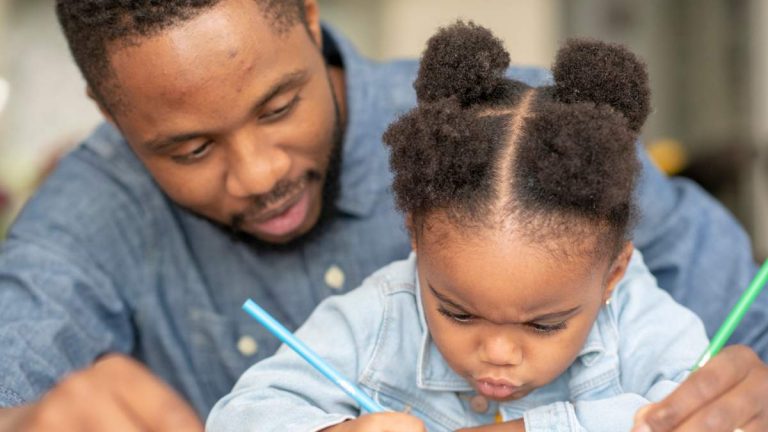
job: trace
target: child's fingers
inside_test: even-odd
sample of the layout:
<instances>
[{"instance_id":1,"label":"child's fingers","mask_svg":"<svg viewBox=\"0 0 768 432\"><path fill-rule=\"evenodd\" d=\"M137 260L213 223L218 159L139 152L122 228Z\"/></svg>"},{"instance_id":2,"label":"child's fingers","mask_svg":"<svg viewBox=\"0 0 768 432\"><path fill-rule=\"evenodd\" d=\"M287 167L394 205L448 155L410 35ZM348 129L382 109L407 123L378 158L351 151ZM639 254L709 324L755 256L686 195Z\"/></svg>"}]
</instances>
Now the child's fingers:
<instances>
[{"instance_id":1,"label":"child's fingers","mask_svg":"<svg viewBox=\"0 0 768 432\"><path fill-rule=\"evenodd\" d=\"M396 412L382 412L362 416L358 420L364 421L360 425L362 430L373 432L426 432L426 429L422 421L416 417L408 414Z\"/></svg>"}]
</instances>

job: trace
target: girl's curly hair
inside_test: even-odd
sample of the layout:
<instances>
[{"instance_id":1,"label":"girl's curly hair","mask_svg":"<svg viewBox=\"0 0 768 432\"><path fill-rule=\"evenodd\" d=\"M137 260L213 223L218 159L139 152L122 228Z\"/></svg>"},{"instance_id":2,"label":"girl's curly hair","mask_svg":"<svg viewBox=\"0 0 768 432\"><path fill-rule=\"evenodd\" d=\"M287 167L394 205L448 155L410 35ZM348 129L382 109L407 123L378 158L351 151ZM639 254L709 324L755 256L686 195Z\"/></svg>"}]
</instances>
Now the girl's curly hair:
<instances>
[{"instance_id":1,"label":"girl's curly hair","mask_svg":"<svg viewBox=\"0 0 768 432\"><path fill-rule=\"evenodd\" d=\"M486 224L503 221L518 227L532 240L554 237L570 239L587 234L598 234L601 246L617 253L626 241L634 219L633 188L640 169L634 144L650 109L648 79L644 64L624 47L591 40L569 40L559 51L553 67L554 85L534 88L504 76L511 59L500 41L487 29L472 23L458 22L440 30L428 42L415 84L418 106L391 124L384 136L385 143L391 147L390 165L394 173L394 190L398 207L411 218L411 228L418 228L430 212L441 209L456 223Z\"/></svg>"}]
</instances>

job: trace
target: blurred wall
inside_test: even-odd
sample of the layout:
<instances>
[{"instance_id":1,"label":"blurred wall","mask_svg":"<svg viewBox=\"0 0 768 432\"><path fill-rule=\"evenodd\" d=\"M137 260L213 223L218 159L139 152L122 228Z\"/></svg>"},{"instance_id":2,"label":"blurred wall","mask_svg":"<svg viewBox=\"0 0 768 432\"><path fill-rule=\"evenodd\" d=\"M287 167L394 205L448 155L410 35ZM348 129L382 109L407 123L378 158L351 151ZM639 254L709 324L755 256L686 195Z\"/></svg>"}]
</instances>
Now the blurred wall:
<instances>
[{"instance_id":1,"label":"blurred wall","mask_svg":"<svg viewBox=\"0 0 768 432\"><path fill-rule=\"evenodd\" d=\"M378 59L402 57L418 57L424 49L426 41L439 27L452 23L457 19L470 20L490 28L505 42L514 63L547 67L551 64L561 29L559 0L485 0L481 2L469 2L461 0L392 0L372 2L365 2L350 0L321 0L321 14L325 20L342 29L358 44L363 52Z\"/></svg>"},{"instance_id":2,"label":"blurred wall","mask_svg":"<svg viewBox=\"0 0 768 432\"><path fill-rule=\"evenodd\" d=\"M0 184L11 190L18 205L34 184L40 170L60 149L67 148L84 136L101 119L98 111L85 96L85 85L72 61L67 46L56 21L52 0L0 0L4 4L0 8L5 17L0 28L0 75L6 78L10 84L10 95L5 112L0 115Z\"/></svg>"}]
</instances>

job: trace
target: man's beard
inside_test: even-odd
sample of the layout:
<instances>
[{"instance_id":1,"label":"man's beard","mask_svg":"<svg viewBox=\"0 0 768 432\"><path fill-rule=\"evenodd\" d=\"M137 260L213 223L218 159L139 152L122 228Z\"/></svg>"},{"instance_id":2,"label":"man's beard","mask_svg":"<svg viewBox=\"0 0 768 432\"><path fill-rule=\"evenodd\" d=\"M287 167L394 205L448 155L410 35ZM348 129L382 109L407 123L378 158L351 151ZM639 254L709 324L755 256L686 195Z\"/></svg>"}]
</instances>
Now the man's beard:
<instances>
[{"instance_id":1,"label":"man's beard","mask_svg":"<svg viewBox=\"0 0 768 432\"><path fill-rule=\"evenodd\" d=\"M334 127L331 138L331 147L326 166L326 172L322 189L321 206L321 211L317 221L309 231L294 238L284 243L273 243L262 240L249 233L242 230L243 225L250 215L257 214L271 203L280 201L284 198L318 181L323 181L323 175L316 170L310 170L298 179L294 180L282 180L276 184L275 188L267 194L253 197L253 204L245 211L232 216L229 226L231 232L234 237L255 247L280 250L297 248L322 232L335 213L335 203L340 190L340 176L343 140L343 132L340 122L338 106L334 96Z\"/></svg>"}]
</instances>

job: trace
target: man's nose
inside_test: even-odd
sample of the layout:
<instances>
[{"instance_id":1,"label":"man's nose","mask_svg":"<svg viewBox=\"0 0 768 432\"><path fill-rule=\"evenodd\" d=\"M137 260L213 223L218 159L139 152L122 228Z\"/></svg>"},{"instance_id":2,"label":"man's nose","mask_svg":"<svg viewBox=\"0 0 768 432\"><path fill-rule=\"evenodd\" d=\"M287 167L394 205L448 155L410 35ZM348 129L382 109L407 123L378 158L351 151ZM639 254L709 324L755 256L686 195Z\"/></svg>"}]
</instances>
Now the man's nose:
<instances>
[{"instance_id":1,"label":"man's nose","mask_svg":"<svg viewBox=\"0 0 768 432\"><path fill-rule=\"evenodd\" d=\"M228 170L226 176L226 189L229 194L238 197L245 197L265 194L271 191L280 180L284 179L290 170L291 160L289 154L279 146L266 142L259 142L254 135L240 134L242 135L228 142Z\"/></svg>"}]
</instances>

